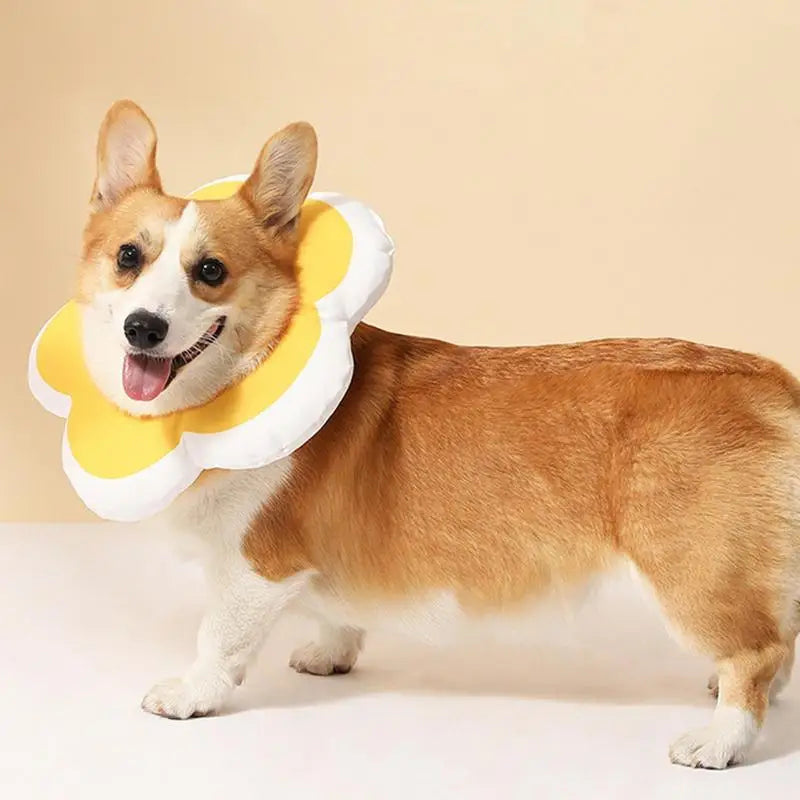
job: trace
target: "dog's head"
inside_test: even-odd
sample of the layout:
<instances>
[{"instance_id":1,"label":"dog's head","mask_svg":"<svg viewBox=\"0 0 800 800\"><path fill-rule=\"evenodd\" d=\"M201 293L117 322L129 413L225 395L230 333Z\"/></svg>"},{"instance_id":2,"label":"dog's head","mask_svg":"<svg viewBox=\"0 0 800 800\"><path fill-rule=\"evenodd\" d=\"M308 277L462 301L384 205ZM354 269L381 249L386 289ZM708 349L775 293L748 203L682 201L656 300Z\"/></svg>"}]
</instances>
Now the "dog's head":
<instances>
[{"instance_id":1,"label":"dog's head","mask_svg":"<svg viewBox=\"0 0 800 800\"><path fill-rule=\"evenodd\" d=\"M138 106L126 100L112 106L101 125L97 149L97 173L91 200L91 214L85 229L77 295L82 311L84 349L87 366L99 389L120 408L135 415L157 415L204 403L255 367L281 336L296 306L297 219L315 174L317 150L315 131L306 122L290 125L273 136L263 148L249 178L235 195L222 201L189 201L164 194L156 164L157 137L151 121Z\"/></svg>"}]
</instances>

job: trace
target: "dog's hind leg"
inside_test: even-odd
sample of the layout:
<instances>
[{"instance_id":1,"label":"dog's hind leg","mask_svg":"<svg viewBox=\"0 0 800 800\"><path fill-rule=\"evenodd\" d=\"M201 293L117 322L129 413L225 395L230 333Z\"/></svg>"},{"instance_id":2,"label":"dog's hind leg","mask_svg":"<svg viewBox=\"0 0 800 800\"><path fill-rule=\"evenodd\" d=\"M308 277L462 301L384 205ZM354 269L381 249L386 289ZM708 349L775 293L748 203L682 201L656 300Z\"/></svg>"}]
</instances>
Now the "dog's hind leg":
<instances>
[{"instance_id":1,"label":"dog's hind leg","mask_svg":"<svg viewBox=\"0 0 800 800\"><path fill-rule=\"evenodd\" d=\"M796 639L800 630L800 603L797 603L797 610L793 628L786 640L788 651L781 664L772 682L769 695L770 701L774 702L790 682L795 661ZM716 699L719 693L719 675L715 672L710 676L707 687L710 694Z\"/></svg>"}]
</instances>

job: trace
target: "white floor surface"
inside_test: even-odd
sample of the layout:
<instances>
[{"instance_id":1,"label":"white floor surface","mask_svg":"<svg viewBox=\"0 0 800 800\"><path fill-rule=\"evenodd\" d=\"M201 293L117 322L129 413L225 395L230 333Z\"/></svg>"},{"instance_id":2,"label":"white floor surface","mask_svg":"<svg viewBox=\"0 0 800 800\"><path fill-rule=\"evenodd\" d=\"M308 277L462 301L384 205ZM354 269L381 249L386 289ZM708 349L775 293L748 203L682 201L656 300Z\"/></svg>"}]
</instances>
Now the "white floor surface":
<instances>
[{"instance_id":1,"label":"white floor surface","mask_svg":"<svg viewBox=\"0 0 800 800\"><path fill-rule=\"evenodd\" d=\"M575 798L760 798L795 796L800 785L800 674L772 712L751 764L719 774L671 766L666 755L671 738L710 719L712 703L704 691L710 665L681 651L668 637L654 609L626 581L607 584L568 622L536 622L525 645L476 639L445 650L372 634L357 672L328 678L297 675L286 666L291 648L309 639L305 621L283 620L226 714L181 722L152 717L139 709L140 699L154 681L180 673L191 661L201 606L201 582L196 566L179 561L164 545L135 529L111 526L0 526L0 797L11 800L123 798L324 798L328 800Z\"/></svg>"}]
</instances>

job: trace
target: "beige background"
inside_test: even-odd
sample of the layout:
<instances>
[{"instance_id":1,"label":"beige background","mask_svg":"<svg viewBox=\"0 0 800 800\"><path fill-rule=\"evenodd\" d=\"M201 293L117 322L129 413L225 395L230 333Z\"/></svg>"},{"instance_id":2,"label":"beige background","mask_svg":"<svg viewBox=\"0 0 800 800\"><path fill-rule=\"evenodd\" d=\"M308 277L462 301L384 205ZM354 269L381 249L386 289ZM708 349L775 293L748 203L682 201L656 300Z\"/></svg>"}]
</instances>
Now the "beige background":
<instances>
[{"instance_id":1,"label":"beige background","mask_svg":"<svg viewBox=\"0 0 800 800\"><path fill-rule=\"evenodd\" d=\"M800 372L800 226L800 94L800 4L791 0L442 0L430 1L138 0L134 2L0 0L0 77L3 103L0 273L5 323L0 400L0 520L78 519L86 516L59 470L60 423L35 406L24 383L28 347L39 326L68 296L90 186L96 129L107 106L121 96L133 97L153 116L161 135L160 166L167 189L180 194L211 178L249 168L264 139L281 124L302 117L316 124L322 144L317 187L354 194L379 209L398 245L395 279L370 321L387 327L466 342L535 343L619 335L672 335L762 352Z\"/></svg>"}]
</instances>

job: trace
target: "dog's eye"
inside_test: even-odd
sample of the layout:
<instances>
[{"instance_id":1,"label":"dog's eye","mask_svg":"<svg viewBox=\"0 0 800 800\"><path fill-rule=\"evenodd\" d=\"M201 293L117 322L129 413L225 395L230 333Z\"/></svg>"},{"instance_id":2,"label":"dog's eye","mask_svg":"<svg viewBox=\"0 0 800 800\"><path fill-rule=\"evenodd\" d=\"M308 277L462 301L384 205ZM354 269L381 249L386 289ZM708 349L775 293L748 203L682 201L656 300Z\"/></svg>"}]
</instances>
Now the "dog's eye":
<instances>
[{"instance_id":1,"label":"dog's eye","mask_svg":"<svg viewBox=\"0 0 800 800\"><path fill-rule=\"evenodd\" d=\"M196 279L210 286L218 286L225 280L227 273L225 267L219 260L212 258L208 258L203 260L198 264L196 272Z\"/></svg>"},{"instance_id":2,"label":"dog's eye","mask_svg":"<svg viewBox=\"0 0 800 800\"><path fill-rule=\"evenodd\" d=\"M133 244L127 243L120 246L117 256L117 265L122 270L129 270L139 268L141 260L141 253L138 247Z\"/></svg>"}]
</instances>

